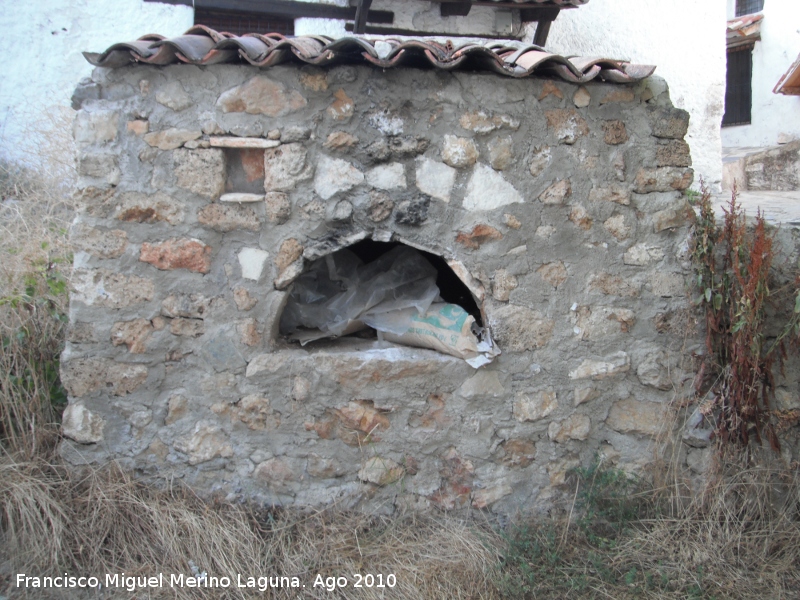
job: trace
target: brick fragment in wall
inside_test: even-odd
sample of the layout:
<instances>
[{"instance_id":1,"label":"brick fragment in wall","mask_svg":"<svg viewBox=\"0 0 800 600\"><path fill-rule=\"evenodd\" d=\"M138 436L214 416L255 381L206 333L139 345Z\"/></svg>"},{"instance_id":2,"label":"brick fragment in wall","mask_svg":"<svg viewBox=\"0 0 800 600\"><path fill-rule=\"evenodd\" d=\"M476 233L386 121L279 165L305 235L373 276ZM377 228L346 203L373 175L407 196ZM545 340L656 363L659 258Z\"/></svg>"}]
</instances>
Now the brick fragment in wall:
<instances>
[{"instance_id":1,"label":"brick fragment in wall","mask_svg":"<svg viewBox=\"0 0 800 600\"><path fill-rule=\"evenodd\" d=\"M522 352L544 347L551 339L555 323L537 312L522 306L506 304L493 311L491 324L493 333L503 351L516 352Z\"/></svg>"},{"instance_id":2,"label":"brick fragment in wall","mask_svg":"<svg viewBox=\"0 0 800 600\"><path fill-rule=\"evenodd\" d=\"M258 231L261 227L261 222L253 209L247 206L243 206L232 204L222 204L214 203L206 206L199 210L197 214L198 222L203 225L217 231L225 233L231 231L243 229L253 231Z\"/></svg>"},{"instance_id":3,"label":"brick fragment in wall","mask_svg":"<svg viewBox=\"0 0 800 600\"><path fill-rule=\"evenodd\" d=\"M115 216L118 220L128 222L147 223L151 224L162 221L174 225L182 223L185 217L185 207L184 203L161 192L149 195L133 192L128 192L115 195L116 204Z\"/></svg>"},{"instance_id":4,"label":"brick fragment in wall","mask_svg":"<svg viewBox=\"0 0 800 600\"><path fill-rule=\"evenodd\" d=\"M121 230L113 230L105 231L83 224L78 224L72 229L71 238L73 248L78 251L82 251L101 259L111 259L121 257L128 245L127 233Z\"/></svg>"},{"instance_id":5,"label":"brick fragment in wall","mask_svg":"<svg viewBox=\"0 0 800 600\"><path fill-rule=\"evenodd\" d=\"M174 238L165 241L151 244L147 242L142 244L139 260L151 264L161 270L185 269L193 272L206 273L210 270L211 252L211 247L196 239L180 238Z\"/></svg>"},{"instance_id":6,"label":"brick fragment in wall","mask_svg":"<svg viewBox=\"0 0 800 600\"><path fill-rule=\"evenodd\" d=\"M133 276L128 276L106 269L77 269L73 271L71 282L71 301L83 303L90 306L95 305L100 307L115 308L122 308L152 300L155 290L155 285L152 279Z\"/></svg>"},{"instance_id":7,"label":"brick fragment in wall","mask_svg":"<svg viewBox=\"0 0 800 600\"><path fill-rule=\"evenodd\" d=\"M104 390L108 389L114 396L123 396L129 394L145 382L148 375L148 368L142 365L116 362L108 359L98 358L75 358L61 364L61 381L70 396L77 397L85 396L100 389Z\"/></svg>"},{"instance_id":8,"label":"brick fragment in wall","mask_svg":"<svg viewBox=\"0 0 800 600\"><path fill-rule=\"evenodd\" d=\"M579 138L588 135L589 131L588 124L575 109L556 109L545 111L545 117L547 121L548 129L555 137L559 143L570 145L574 144Z\"/></svg>"},{"instance_id":9,"label":"brick fragment in wall","mask_svg":"<svg viewBox=\"0 0 800 600\"><path fill-rule=\"evenodd\" d=\"M602 126L604 131L604 140L606 144L613 145L617 145L625 143L628 139L627 131L624 123L619 120L608 120L603 122Z\"/></svg>"},{"instance_id":10,"label":"brick fragment in wall","mask_svg":"<svg viewBox=\"0 0 800 600\"><path fill-rule=\"evenodd\" d=\"M474 226L471 232L458 232L456 238L456 242L461 244L470 249L478 249L484 244L488 242L502 239L502 233L493 227L486 224L481 224Z\"/></svg>"},{"instance_id":11,"label":"brick fragment in wall","mask_svg":"<svg viewBox=\"0 0 800 600\"><path fill-rule=\"evenodd\" d=\"M271 117L278 117L293 113L307 105L307 101L298 91L288 89L283 83L276 81L264 75L257 75L243 84L230 89L221 94L215 106L224 113L241 112L257 115L265 115Z\"/></svg>"},{"instance_id":12,"label":"brick fragment in wall","mask_svg":"<svg viewBox=\"0 0 800 600\"><path fill-rule=\"evenodd\" d=\"M355 104L352 98L348 96L344 89L340 89L333 93L335 100L330 104L326 110L326 113L335 121L347 121L354 115Z\"/></svg>"},{"instance_id":13,"label":"brick fragment in wall","mask_svg":"<svg viewBox=\"0 0 800 600\"><path fill-rule=\"evenodd\" d=\"M225 182L225 158L222 149L178 149L173 152L174 171L177 186L212 200L217 200L224 190Z\"/></svg>"},{"instance_id":14,"label":"brick fragment in wall","mask_svg":"<svg viewBox=\"0 0 800 600\"><path fill-rule=\"evenodd\" d=\"M139 318L131 321L120 322L116 322L112 328L111 333L111 341L114 346L126 345L130 353L135 354L140 354L145 352L147 348L147 343L154 329L152 324L148 319Z\"/></svg>"},{"instance_id":15,"label":"brick fragment in wall","mask_svg":"<svg viewBox=\"0 0 800 600\"><path fill-rule=\"evenodd\" d=\"M82 403L79 402L75 403L70 403L63 412L61 426L61 430L64 436L77 442L83 444L91 444L103 441L106 422L102 417L86 408Z\"/></svg>"}]
</instances>

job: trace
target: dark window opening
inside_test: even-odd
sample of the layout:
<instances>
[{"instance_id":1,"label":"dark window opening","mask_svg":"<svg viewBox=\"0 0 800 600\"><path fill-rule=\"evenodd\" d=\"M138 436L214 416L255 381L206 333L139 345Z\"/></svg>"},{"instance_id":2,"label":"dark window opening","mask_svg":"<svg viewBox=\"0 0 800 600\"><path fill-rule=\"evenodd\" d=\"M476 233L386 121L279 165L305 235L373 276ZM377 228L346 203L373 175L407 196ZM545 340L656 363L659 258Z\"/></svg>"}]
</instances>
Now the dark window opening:
<instances>
[{"instance_id":1,"label":"dark window opening","mask_svg":"<svg viewBox=\"0 0 800 600\"><path fill-rule=\"evenodd\" d=\"M723 126L751 124L752 87L751 83L752 77L752 54L753 46L743 46L727 50L727 65L725 103L725 110L722 121Z\"/></svg>"},{"instance_id":2,"label":"dark window opening","mask_svg":"<svg viewBox=\"0 0 800 600\"><path fill-rule=\"evenodd\" d=\"M197 8L195 12L194 23L203 25L220 32L227 32L239 36L249 33L278 33L288 36L294 35L294 19L246 12L219 11Z\"/></svg>"},{"instance_id":3,"label":"dark window opening","mask_svg":"<svg viewBox=\"0 0 800 600\"><path fill-rule=\"evenodd\" d=\"M432 253L419 251L437 271L436 285L439 289L441 298L446 302L459 305L475 318L477 324L482 327L482 322L480 310L473 296L467 287L448 265L444 258ZM358 256L365 263L371 262L398 246L403 245L399 242L377 242L369 239L365 239L347 248Z\"/></svg>"},{"instance_id":4,"label":"dark window opening","mask_svg":"<svg viewBox=\"0 0 800 600\"><path fill-rule=\"evenodd\" d=\"M406 333L432 335L446 344L459 345L459 335L471 337L474 343L471 354L475 354L478 337L483 330L480 309L471 293L442 257L396 242L388 243L365 240L331 253L309 264L289 289L289 296L280 317L279 332L290 340L304 343L352 335L364 338L384 337L390 341L420 345L396 338ZM427 325L420 323L433 323L436 330L431 334L420 331ZM423 347L438 349L435 341L433 346L422 343Z\"/></svg>"},{"instance_id":5,"label":"dark window opening","mask_svg":"<svg viewBox=\"0 0 800 600\"><path fill-rule=\"evenodd\" d=\"M756 13L762 11L764 6L764 0L736 0L735 17Z\"/></svg>"}]
</instances>

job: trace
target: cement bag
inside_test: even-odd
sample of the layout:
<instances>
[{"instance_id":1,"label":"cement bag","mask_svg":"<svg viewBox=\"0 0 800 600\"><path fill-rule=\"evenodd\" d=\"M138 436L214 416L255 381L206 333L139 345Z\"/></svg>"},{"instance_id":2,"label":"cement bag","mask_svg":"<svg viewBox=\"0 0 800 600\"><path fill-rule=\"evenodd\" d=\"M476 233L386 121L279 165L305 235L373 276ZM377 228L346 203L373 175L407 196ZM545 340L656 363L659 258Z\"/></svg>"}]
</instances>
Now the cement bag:
<instances>
[{"instance_id":1,"label":"cement bag","mask_svg":"<svg viewBox=\"0 0 800 600\"><path fill-rule=\"evenodd\" d=\"M416 314L411 317L411 324L406 332L400 335L387 331L383 333L383 338L388 341L411 346L431 349L460 358L467 359L475 358L479 353L479 340L472 331L476 320L459 305L445 303L436 303L431 305L425 314Z\"/></svg>"}]
</instances>

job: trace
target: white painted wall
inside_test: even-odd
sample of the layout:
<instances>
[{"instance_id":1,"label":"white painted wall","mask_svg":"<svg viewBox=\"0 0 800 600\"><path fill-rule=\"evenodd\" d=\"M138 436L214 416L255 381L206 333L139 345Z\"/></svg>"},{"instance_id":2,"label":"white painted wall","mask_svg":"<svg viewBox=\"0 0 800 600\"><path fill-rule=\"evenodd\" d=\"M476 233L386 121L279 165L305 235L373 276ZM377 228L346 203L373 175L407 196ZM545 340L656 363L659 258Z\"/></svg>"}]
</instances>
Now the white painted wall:
<instances>
[{"instance_id":1,"label":"white painted wall","mask_svg":"<svg viewBox=\"0 0 800 600\"><path fill-rule=\"evenodd\" d=\"M800 139L800 97L775 94L772 91L780 78L800 54L800 2L796 0L765 0L761 30L761 41L756 42L753 52L752 101L752 121L750 125L731 126L722 128L722 144L726 147L775 146L778 142L779 136ZM735 0L728 0L728 18L735 18Z\"/></svg>"},{"instance_id":2,"label":"white painted wall","mask_svg":"<svg viewBox=\"0 0 800 600\"><path fill-rule=\"evenodd\" d=\"M725 4L720 0L670 0L593 0L578 9L564 10L552 26L547 45L549 50L563 54L600 55L643 64L658 65L655 74L668 81L672 103L692 114L687 139L691 147L696 187L700 176L710 185L718 186L722 175L720 126L724 106L725 72ZM526 39L532 39L533 26Z\"/></svg>"},{"instance_id":3,"label":"white painted wall","mask_svg":"<svg viewBox=\"0 0 800 600\"><path fill-rule=\"evenodd\" d=\"M79 80L90 75L93 67L82 56L81 51L102 51L115 42L130 41L148 33L158 33L169 36L178 35L193 25L192 7L144 2L140 0L0 0L0 56L4 57L0 81L0 159L35 164L39 162L38 149L45 142L54 119L61 125L70 119L70 98Z\"/></svg>"}]
</instances>

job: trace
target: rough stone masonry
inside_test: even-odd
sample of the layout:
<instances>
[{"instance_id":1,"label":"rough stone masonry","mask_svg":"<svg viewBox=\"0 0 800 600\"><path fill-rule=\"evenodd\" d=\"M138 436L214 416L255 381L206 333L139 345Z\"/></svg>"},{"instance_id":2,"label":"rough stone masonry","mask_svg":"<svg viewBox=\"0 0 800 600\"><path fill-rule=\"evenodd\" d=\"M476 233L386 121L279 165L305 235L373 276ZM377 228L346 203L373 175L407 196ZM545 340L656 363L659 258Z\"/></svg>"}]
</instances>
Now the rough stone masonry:
<instances>
[{"instance_id":1,"label":"rough stone masonry","mask_svg":"<svg viewBox=\"0 0 800 600\"><path fill-rule=\"evenodd\" d=\"M86 205L72 232L76 250L68 345L63 355L62 378L71 398L64 416L62 455L75 466L117 461L140 477L180 479L202 492L275 504L337 505L367 510L487 508L497 513L547 509L564 498L568 470L601 457L609 464L642 473L652 459L654 438L671 427L672 406L692 376L680 359L686 351L681 323L687 301L689 207L682 193L692 181L685 112L672 107L663 81L653 78L634 85L574 84L540 78L516 80L483 73L345 66L333 67L176 66L99 69L75 94L82 104L73 129L79 148L80 196ZM288 289L311 261L364 239L400 242L441 256L469 289L503 354L477 371L460 359L427 350L348 338L301 346L280 339L277 326ZM690 456L686 459L701 472L704 455Z\"/></svg>"}]
</instances>

